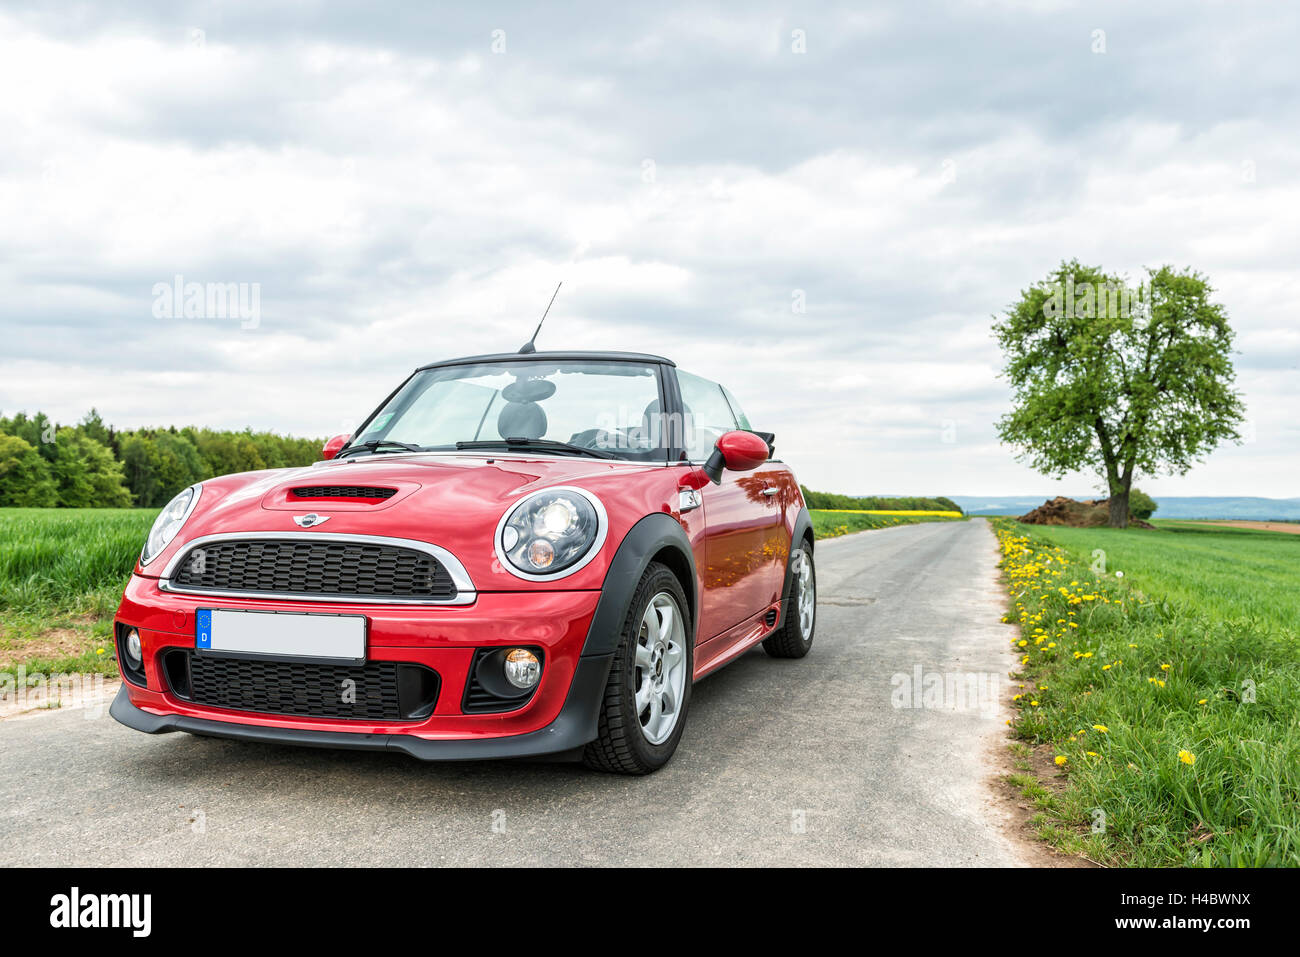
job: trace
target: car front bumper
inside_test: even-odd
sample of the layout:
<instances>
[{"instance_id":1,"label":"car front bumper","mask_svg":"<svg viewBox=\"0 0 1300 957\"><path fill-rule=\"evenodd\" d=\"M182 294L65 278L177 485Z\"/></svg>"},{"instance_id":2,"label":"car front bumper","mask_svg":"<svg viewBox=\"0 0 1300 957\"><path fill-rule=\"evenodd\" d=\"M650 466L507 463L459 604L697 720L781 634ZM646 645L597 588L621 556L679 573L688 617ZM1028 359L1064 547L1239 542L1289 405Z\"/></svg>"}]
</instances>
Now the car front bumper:
<instances>
[{"instance_id":1,"label":"car front bumper","mask_svg":"<svg viewBox=\"0 0 1300 957\"><path fill-rule=\"evenodd\" d=\"M579 749L595 737L599 709L612 657L608 652L583 654L601 593L592 591L480 593L473 604L461 606L329 605L328 612L364 615L367 620L367 661L421 665L437 673L440 687L430 715L417 720L343 719L217 708L176 694L162 664L165 653L195 649L194 615L199 608L253 609L318 613L326 610L318 603L212 598L159 590L156 579L134 575L127 587L116 620L139 631L144 652L146 688L125 680L109 712L124 725L148 733L184 732L225 738L330 748L399 751L424 760L463 760L554 755ZM469 713L463 703L477 650L516 645L540 648L545 656L542 677L535 693L521 708L503 713Z\"/></svg>"}]
</instances>

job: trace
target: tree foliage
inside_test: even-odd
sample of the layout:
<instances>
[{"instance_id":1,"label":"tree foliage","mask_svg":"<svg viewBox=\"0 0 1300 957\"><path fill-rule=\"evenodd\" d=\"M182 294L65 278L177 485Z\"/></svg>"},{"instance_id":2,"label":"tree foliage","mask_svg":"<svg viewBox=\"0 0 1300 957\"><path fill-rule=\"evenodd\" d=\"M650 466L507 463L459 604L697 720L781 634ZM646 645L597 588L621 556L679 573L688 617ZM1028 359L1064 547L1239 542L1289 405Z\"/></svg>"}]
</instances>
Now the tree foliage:
<instances>
[{"instance_id":1,"label":"tree foliage","mask_svg":"<svg viewBox=\"0 0 1300 957\"><path fill-rule=\"evenodd\" d=\"M1146 282L1135 290L1118 277L1072 261L1063 263L1043 281L1027 289L993 329L1006 357L1003 373L1013 387L1014 407L999 423L1000 436L1039 472L1058 477L1077 470L1096 470L1111 496L1110 525L1126 527L1129 513L1128 499L1136 472L1184 474L1222 441L1237 440L1245 409L1233 387L1232 332L1224 306L1211 301L1212 288L1201 273L1166 266L1147 270Z\"/></svg>"},{"instance_id":2,"label":"tree foliage","mask_svg":"<svg viewBox=\"0 0 1300 957\"><path fill-rule=\"evenodd\" d=\"M1157 502L1148 495L1137 488L1132 488L1129 494L1129 508L1132 515L1137 518L1143 520L1150 519L1158 507Z\"/></svg>"},{"instance_id":3,"label":"tree foliage","mask_svg":"<svg viewBox=\"0 0 1300 957\"><path fill-rule=\"evenodd\" d=\"M65 427L57 431L57 456L51 469L58 488L58 505L66 507L129 507L133 504L131 495L124 483L124 466L115 459L109 448L73 428Z\"/></svg>"},{"instance_id":4,"label":"tree foliage","mask_svg":"<svg viewBox=\"0 0 1300 957\"><path fill-rule=\"evenodd\" d=\"M57 488L51 475L49 466L34 446L23 438L12 435L0 435L0 507L43 507L57 504Z\"/></svg>"},{"instance_id":5,"label":"tree foliage","mask_svg":"<svg viewBox=\"0 0 1300 957\"><path fill-rule=\"evenodd\" d=\"M76 426L58 426L42 412L31 416L21 412L0 420L0 506L137 507L160 508L185 486L219 475L265 469L304 466L320 459L321 440L281 436L270 432L226 431L193 428L141 429L121 433L107 426L94 408Z\"/></svg>"},{"instance_id":6,"label":"tree foliage","mask_svg":"<svg viewBox=\"0 0 1300 957\"><path fill-rule=\"evenodd\" d=\"M962 511L960 507L947 497L878 497L874 496L862 497L816 491L800 486L809 509L876 510L909 510Z\"/></svg>"}]
</instances>

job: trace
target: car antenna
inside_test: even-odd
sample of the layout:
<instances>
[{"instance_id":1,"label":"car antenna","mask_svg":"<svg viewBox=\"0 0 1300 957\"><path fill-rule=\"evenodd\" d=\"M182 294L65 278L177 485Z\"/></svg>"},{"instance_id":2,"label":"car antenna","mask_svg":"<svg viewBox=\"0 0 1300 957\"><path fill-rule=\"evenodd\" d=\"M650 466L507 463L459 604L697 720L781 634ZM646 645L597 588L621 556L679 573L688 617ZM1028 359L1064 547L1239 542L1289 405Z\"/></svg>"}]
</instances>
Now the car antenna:
<instances>
[{"instance_id":1,"label":"car antenna","mask_svg":"<svg viewBox=\"0 0 1300 957\"><path fill-rule=\"evenodd\" d=\"M517 351L520 354L530 354L536 352L535 344L535 340L549 311L555 300L562 285L562 281L557 284L556 289L533 334L529 341Z\"/></svg>"}]
</instances>

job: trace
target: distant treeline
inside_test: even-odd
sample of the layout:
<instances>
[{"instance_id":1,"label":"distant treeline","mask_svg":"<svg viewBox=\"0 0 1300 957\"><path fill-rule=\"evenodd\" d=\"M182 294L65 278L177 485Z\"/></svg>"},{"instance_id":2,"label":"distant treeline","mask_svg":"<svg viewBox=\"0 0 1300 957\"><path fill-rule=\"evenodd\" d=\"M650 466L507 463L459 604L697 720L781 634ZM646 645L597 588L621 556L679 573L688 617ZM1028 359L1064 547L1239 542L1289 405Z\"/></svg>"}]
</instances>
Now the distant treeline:
<instances>
[{"instance_id":1,"label":"distant treeline","mask_svg":"<svg viewBox=\"0 0 1300 957\"><path fill-rule=\"evenodd\" d=\"M801 487L807 506L812 509L912 510L962 511L961 507L947 497L855 497L841 494L813 491L801 485Z\"/></svg>"},{"instance_id":2,"label":"distant treeline","mask_svg":"<svg viewBox=\"0 0 1300 957\"><path fill-rule=\"evenodd\" d=\"M0 420L0 507L162 507L184 487L211 477L243 471L307 465L319 460L322 440L292 438L268 432L218 431L191 427L118 431L106 425L94 408L76 426L61 426L41 413L28 417L24 412Z\"/></svg>"}]
</instances>

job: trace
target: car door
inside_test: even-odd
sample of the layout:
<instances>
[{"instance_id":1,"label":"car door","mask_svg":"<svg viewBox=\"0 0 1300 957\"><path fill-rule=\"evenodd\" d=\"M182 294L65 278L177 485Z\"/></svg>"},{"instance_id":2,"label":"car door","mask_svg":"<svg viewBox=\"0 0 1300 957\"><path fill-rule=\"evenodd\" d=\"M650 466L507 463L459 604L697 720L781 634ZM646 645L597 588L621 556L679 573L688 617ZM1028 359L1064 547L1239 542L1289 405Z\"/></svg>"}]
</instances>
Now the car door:
<instances>
[{"instance_id":1,"label":"car door","mask_svg":"<svg viewBox=\"0 0 1300 957\"><path fill-rule=\"evenodd\" d=\"M701 491L704 520L704 563L698 641L704 642L721 635L762 612L778 599L788 550L781 510L784 500L777 468L764 466L750 473L723 472L720 485L707 484ZM719 436L742 425L719 384L677 369L683 417L686 453L692 463L703 465Z\"/></svg>"}]
</instances>

